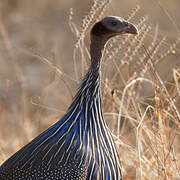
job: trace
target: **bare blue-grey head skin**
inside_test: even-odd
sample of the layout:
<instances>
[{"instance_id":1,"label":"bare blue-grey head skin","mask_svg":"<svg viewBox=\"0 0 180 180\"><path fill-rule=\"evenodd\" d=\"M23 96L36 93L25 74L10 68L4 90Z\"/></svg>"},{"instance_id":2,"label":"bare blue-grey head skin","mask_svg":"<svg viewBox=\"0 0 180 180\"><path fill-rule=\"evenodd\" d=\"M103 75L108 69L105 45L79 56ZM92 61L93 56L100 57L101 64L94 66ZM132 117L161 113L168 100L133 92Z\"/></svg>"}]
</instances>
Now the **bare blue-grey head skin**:
<instances>
[{"instance_id":1,"label":"bare blue-grey head skin","mask_svg":"<svg viewBox=\"0 0 180 180\"><path fill-rule=\"evenodd\" d=\"M114 16L110 16L106 17L99 22L94 25L91 31L91 35L93 36L93 35L101 37L104 36L105 39L107 40L112 37L117 35L126 34L138 34L138 31L136 27L131 23L127 21L122 18Z\"/></svg>"},{"instance_id":2,"label":"bare blue-grey head skin","mask_svg":"<svg viewBox=\"0 0 180 180\"><path fill-rule=\"evenodd\" d=\"M136 27L136 26L120 17L114 16L108 16L103 19L95 24L92 29L91 32L91 45L90 50L92 62L93 63L96 65L99 65L96 63L99 63L102 56L102 52L107 41L112 37L124 34L134 34L134 35L138 34L138 30Z\"/></svg>"},{"instance_id":3,"label":"bare blue-grey head skin","mask_svg":"<svg viewBox=\"0 0 180 180\"><path fill-rule=\"evenodd\" d=\"M134 25L119 17L109 16L94 25L91 31L91 43L90 48L91 60L91 64L88 71L85 76L75 97L66 114L57 122L26 145L12 156L0 166L0 180L21 180L25 179L38 180L49 180L53 179L62 180L80 180L84 179L89 180L122 180L120 160L119 155L109 130L104 119L101 102L100 79L100 72L99 68L104 47L107 41L112 37L126 33L133 34L137 34L138 30Z\"/></svg>"}]
</instances>

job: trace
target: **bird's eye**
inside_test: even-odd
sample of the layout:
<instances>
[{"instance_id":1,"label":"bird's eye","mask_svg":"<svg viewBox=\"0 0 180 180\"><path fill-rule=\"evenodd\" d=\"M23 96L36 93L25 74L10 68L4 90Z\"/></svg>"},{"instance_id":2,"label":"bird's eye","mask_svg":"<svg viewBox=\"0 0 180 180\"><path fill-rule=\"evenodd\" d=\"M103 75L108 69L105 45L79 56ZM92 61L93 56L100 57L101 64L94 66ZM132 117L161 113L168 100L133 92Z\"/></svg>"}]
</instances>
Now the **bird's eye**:
<instances>
[{"instance_id":1,"label":"bird's eye","mask_svg":"<svg viewBox=\"0 0 180 180\"><path fill-rule=\"evenodd\" d=\"M124 23L127 27L129 25L128 22L125 21Z\"/></svg>"},{"instance_id":2,"label":"bird's eye","mask_svg":"<svg viewBox=\"0 0 180 180\"><path fill-rule=\"evenodd\" d=\"M112 26L116 26L117 24L117 22L113 21L111 23Z\"/></svg>"}]
</instances>

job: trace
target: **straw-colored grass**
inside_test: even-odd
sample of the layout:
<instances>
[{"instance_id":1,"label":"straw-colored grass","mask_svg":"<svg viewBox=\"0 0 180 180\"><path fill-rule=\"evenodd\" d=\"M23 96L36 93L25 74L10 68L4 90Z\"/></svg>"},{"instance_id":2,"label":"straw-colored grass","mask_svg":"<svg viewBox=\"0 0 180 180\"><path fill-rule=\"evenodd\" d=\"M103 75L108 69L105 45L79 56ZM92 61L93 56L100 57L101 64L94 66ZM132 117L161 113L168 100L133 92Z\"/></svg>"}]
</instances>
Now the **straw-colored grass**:
<instances>
[{"instance_id":1,"label":"straw-colored grass","mask_svg":"<svg viewBox=\"0 0 180 180\"><path fill-rule=\"evenodd\" d=\"M107 44L102 63L102 94L105 118L111 130L119 151L121 159L123 175L125 180L137 179L141 180L152 179L150 180L180 179L180 118L179 106L180 87L179 89L180 70L178 66L174 66L170 75L170 80L161 76L162 69L160 65L174 57L178 59L180 36L172 41L162 35L159 26L149 22L147 14L142 15L142 8L140 3L124 18L136 24L139 30L139 35L135 36L129 35L114 38ZM54 39L52 41L44 39L47 35L40 31L38 41L40 45L46 44L47 48L49 42L49 52L41 53L41 49L27 38L20 41L28 41L28 43L23 43L28 47L16 45L16 40L12 39L8 26L4 21L1 14L0 21L0 35L1 39L0 50L1 61L6 58L7 62L2 62L1 65L10 69L8 73L3 72L2 79L0 76L0 98L0 163L1 163L30 140L56 121L63 115L70 104L80 81L87 70L90 61L89 48L89 31L93 24L107 14L106 10L110 5L110 0L96 0L91 2L89 9L82 19L81 24L75 23L76 14L74 9L70 9L69 17L69 21L66 19L75 40L73 45L74 51L70 52L72 56L72 61L69 66L61 58L61 53L58 52L58 48L63 45L58 45L58 40ZM177 32L179 31L177 23L170 15L167 8L158 3L164 12L169 18L172 25L176 27ZM29 76L34 76L33 80L26 75L27 72ZM39 90L34 90L36 85L38 86ZM35 71L36 65L40 72ZM148 97L143 93L148 92ZM41 83L35 84L36 80Z\"/></svg>"}]
</instances>

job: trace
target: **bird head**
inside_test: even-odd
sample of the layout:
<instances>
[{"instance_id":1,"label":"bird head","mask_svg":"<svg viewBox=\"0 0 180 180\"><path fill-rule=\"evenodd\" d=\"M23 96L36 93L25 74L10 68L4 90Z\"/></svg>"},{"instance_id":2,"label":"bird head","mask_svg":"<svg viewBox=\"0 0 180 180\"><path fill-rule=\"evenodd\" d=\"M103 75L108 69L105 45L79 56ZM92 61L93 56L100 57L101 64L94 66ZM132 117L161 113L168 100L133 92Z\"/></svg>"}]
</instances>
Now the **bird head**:
<instances>
[{"instance_id":1,"label":"bird head","mask_svg":"<svg viewBox=\"0 0 180 180\"><path fill-rule=\"evenodd\" d=\"M106 41L112 37L117 36L115 35L128 34L138 34L138 30L137 29L134 25L127 21L122 18L114 16L108 16L106 17L100 21L96 23L93 27L91 31L91 37L95 37L98 38L98 37L105 40Z\"/></svg>"}]
</instances>

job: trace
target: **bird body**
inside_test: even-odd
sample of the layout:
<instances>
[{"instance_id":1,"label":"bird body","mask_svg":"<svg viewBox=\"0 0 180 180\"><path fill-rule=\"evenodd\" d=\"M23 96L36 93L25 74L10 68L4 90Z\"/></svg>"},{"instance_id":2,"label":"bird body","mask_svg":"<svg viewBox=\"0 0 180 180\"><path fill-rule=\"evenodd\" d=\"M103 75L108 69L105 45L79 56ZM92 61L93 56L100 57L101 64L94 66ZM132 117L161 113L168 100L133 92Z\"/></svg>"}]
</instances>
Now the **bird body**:
<instances>
[{"instance_id":1,"label":"bird body","mask_svg":"<svg viewBox=\"0 0 180 180\"><path fill-rule=\"evenodd\" d=\"M91 64L87 73L84 78L76 95L66 114L56 123L33 140L17 152L0 166L0 180L18 180L22 179L33 180L48 180L52 179L65 180L118 180L122 179L121 170L120 159L111 135L103 116L101 100L100 81L100 64L104 47L108 39L116 35L128 32L127 33L137 34L137 30L135 26L120 18L109 16L94 25L91 31L91 45L90 49L91 59Z\"/></svg>"}]
</instances>

